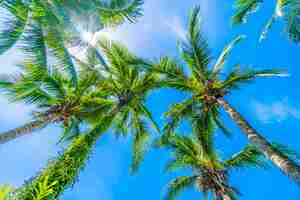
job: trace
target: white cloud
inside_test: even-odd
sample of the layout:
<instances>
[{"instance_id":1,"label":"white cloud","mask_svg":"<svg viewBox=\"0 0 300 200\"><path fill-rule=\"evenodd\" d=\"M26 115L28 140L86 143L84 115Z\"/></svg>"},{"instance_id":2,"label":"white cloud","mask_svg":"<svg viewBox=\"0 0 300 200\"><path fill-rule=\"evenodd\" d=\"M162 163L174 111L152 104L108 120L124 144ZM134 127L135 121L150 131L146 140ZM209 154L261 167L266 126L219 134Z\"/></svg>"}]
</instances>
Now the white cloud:
<instances>
[{"instance_id":1,"label":"white cloud","mask_svg":"<svg viewBox=\"0 0 300 200\"><path fill-rule=\"evenodd\" d=\"M292 105L288 98L286 97L281 100L270 103L264 103L257 101L253 101L252 104L253 107L256 115L259 120L265 123L280 122L287 119L291 117L296 118L300 118L300 107L296 107Z\"/></svg>"},{"instance_id":2,"label":"white cloud","mask_svg":"<svg viewBox=\"0 0 300 200\"><path fill-rule=\"evenodd\" d=\"M185 28L182 23L182 19L178 16L174 16L169 20L164 23L166 23L166 27L170 28L175 35L179 38L183 40L186 40L186 34L187 32Z\"/></svg>"},{"instance_id":3,"label":"white cloud","mask_svg":"<svg viewBox=\"0 0 300 200\"><path fill-rule=\"evenodd\" d=\"M188 21L187 17L190 10L196 5L201 5L201 13L203 25L202 29L205 33L205 35L213 46L217 40L220 42L220 37L224 35L224 27L220 26L220 21L224 20L222 16L217 11L218 4L216 0L206 1L191 0L187 3L180 1L175 1L171 5L168 1L154 0L146 1L144 7L144 16L139 19L138 23L132 24L126 24L114 30L109 30L110 39L119 40L136 53L153 57L176 52L176 42L178 38L184 39L187 28ZM170 45L172 45L171 49L170 51Z\"/></svg>"}]
</instances>

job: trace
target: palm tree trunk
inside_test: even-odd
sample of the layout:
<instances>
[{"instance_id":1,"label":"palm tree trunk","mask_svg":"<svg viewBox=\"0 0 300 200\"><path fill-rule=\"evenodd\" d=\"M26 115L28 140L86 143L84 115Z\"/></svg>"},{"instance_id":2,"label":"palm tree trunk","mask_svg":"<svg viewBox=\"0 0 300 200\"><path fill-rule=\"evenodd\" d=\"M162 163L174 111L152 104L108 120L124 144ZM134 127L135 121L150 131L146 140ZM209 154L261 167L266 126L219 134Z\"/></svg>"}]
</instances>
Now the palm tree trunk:
<instances>
[{"instance_id":1,"label":"palm tree trunk","mask_svg":"<svg viewBox=\"0 0 300 200\"><path fill-rule=\"evenodd\" d=\"M41 119L36 120L28 123L22 126L5 132L1 134L0 135L0 144L3 144L18 138L28 134L30 134L35 131L39 130L43 128L53 121L55 120L53 116L49 117L44 117Z\"/></svg>"},{"instance_id":2,"label":"palm tree trunk","mask_svg":"<svg viewBox=\"0 0 300 200\"><path fill-rule=\"evenodd\" d=\"M84 167L91 153L96 142L101 135L109 128L114 117L118 111L118 109L114 109L110 114L103 118L101 123L92 129L88 134L82 135L75 139L67 149L54 161L50 161L47 166L40 174L33 178L28 182L25 183L22 187L17 190L16 194L19 200L32 200L32 194L34 194L36 189L40 183L42 183L47 179L50 184L56 181L57 183L52 188L52 194L44 200L57 199L63 193L65 189L73 184L78 176L80 172Z\"/></svg>"},{"instance_id":3,"label":"palm tree trunk","mask_svg":"<svg viewBox=\"0 0 300 200\"><path fill-rule=\"evenodd\" d=\"M281 169L283 173L287 175L289 177L299 185L300 185L300 166L294 161L288 158L288 157L275 149L270 142L269 142L252 127L241 115L241 114L236 111L227 101L222 98L218 98L220 99L217 99L218 104L224 108L224 109L243 131L244 133L247 137L253 144L257 145L267 158L273 162L277 167Z\"/></svg>"}]
</instances>

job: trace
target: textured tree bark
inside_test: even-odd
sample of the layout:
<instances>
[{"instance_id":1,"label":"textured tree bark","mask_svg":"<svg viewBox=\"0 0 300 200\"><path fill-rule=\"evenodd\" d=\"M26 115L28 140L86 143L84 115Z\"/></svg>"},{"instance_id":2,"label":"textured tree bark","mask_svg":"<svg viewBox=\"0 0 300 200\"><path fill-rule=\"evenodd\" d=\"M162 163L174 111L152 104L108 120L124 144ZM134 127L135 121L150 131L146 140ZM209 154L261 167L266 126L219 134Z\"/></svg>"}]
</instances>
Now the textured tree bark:
<instances>
[{"instance_id":1,"label":"textured tree bark","mask_svg":"<svg viewBox=\"0 0 300 200\"><path fill-rule=\"evenodd\" d=\"M39 119L26 124L22 126L8 131L0 134L0 144L3 144L18 138L32 133L43 128L53 121L55 121L54 117L44 117L41 119Z\"/></svg>"},{"instance_id":2,"label":"textured tree bark","mask_svg":"<svg viewBox=\"0 0 300 200\"><path fill-rule=\"evenodd\" d=\"M273 145L269 142L261 135L242 117L240 113L235 110L227 101L221 98L217 99L218 104L224 108L224 109L229 115L237 124L239 126L250 141L252 144L257 145L267 158L273 162L277 167L281 169L283 173L287 175L290 178L296 183L300 186L300 166L294 161L290 159L286 156L280 152L276 151L276 149L272 146Z\"/></svg>"}]
</instances>

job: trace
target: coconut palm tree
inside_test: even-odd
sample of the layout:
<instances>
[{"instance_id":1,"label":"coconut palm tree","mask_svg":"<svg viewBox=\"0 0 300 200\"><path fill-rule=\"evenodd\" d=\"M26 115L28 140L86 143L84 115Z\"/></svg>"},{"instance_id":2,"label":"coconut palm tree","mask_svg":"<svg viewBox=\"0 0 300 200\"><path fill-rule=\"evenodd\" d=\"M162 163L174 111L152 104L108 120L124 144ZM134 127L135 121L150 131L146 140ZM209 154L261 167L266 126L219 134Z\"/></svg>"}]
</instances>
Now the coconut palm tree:
<instances>
[{"instance_id":1,"label":"coconut palm tree","mask_svg":"<svg viewBox=\"0 0 300 200\"><path fill-rule=\"evenodd\" d=\"M92 87L104 78L100 74L86 68L82 65L76 69L70 55L59 46L54 35L50 33L43 35L42 30L38 24L33 24L30 28L29 32L24 33L27 39L21 43L22 50L27 55L27 59L20 65L20 71L12 75L2 75L0 79L0 89L12 102L20 102L28 104L35 108L32 115L33 120L19 127L0 134L0 144L2 144L41 129L52 123L61 124L64 129L64 133L61 139L69 139L79 134L80 124L87 122L88 116L96 116L99 111L105 108L105 100L96 96L91 96L93 92ZM46 46L45 40L54 45L52 47ZM46 52L51 50L54 54L50 57ZM89 107L93 104L93 108Z\"/></svg>"},{"instance_id":2,"label":"coconut palm tree","mask_svg":"<svg viewBox=\"0 0 300 200\"><path fill-rule=\"evenodd\" d=\"M107 1L91 0L82 1L72 0L65 1L51 0L47 1L41 0L31 0L27 1L21 0L0 0L1 17L0 24L1 24L0 35L0 55L7 51L17 43L29 40L24 33L34 34L32 28L31 29L32 24L38 24L43 35L51 33L58 43L47 43L47 46L53 47L57 55L64 57L64 54L68 53L70 47L85 47L91 41L86 41L86 35L90 35L106 27L113 27L123 23L124 21L135 22L142 14L142 0L111 0Z\"/></svg>"},{"instance_id":3,"label":"coconut palm tree","mask_svg":"<svg viewBox=\"0 0 300 200\"><path fill-rule=\"evenodd\" d=\"M273 24L276 20L283 20L285 23L285 31L289 40L298 43L300 42L300 35L299 28L300 23L299 18L300 0L274 0L273 2L275 8L273 14L267 22L260 36L260 41L266 38L267 33ZM262 0L236 0L234 6L236 12L232 18L231 22L234 26L239 24L246 23L249 15L259 9L261 4L266 3Z\"/></svg>"},{"instance_id":4,"label":"coconut palm tree","mask_svg":"<svg viewBox=\"0 0 300 200\"><path fill-rule=\"evenodd\" d=\"M239 88L242 84L247 83L259 77L284 76L283 72L276 70L258 70L241 68L239 64L232 70L227 73L224 72L224 67L231 50L236 44L242 40L242 36L237 37L229 45L225 47L221 54L214 64L211 63L212 59L208 49L208 45L201 33L199 23L199 16L200 8L196 7L192 12L190 18L187 36L180 44L180 54L187 67L181 67L181 63L171 58L162 58L159 63L154 64L149 62L144 62L144 68L161 73L163 79L161 83L161 87L170 87L185 92L188 98L183 101L172 106L167 113L168 122L165 128L166 133L172 132L184 119L189 119L193 126L197 126L206 129L207 122L211 120L227 134L228 131L222 122L219 116L220 109L223 108L241 129L250 142L257 146L266 156L270 160L288 176L300 185L300 167L294 159L290 158L278 148L266 139L255 129L248 122L225 98L226 95Z\"/></svg>"},{"instance_id":5,"label":"coconut palm tree","mask_svg":"<svg viewBox=\"0 0 300 200\"><path fill-rule=\"evenodd\" d=\"M186 189L195 185L199 192L203 192L204 199L208 199L208 195L212 195L213 199L218 200L232 200L236 199L236 196L240 194L238 190L229 184L229 175L237 169L243 169L253 167L264 167L266 166L262 156L263 154L253 145L249 145L238 153L233 155L227 159L222 159L215 150L213 144L213 132L209 131L199 133L194 133L194 135L203 135L201 136L207 140L198 140L198 137L186 136L181 136L172 134L168 137L163 146L171 150L171 159L166 166L166 171L169 172L186 169L192 173L191 175L179 176L172 180L169 184L167 189L166 200L174 200Z\"/></svg>"},{"instance_id":6,"label":"coconut palm tree","mask_svg":"<svg viewBox=\"0 0 300 200\"><path fill-rule=\"evenodd\" d=\"M130 67L127 63L137 63L139 59L129 52L126 48L119 44L107 41L102 41L100 45L104 53L110 69L106 69L98 65L94 66L93 62L85 64L107 77L107 78L94 86L94 95L100 94L106 96L107 101L110 101L110 109L97 117L93 117L90 122L90 127L87 132L74 139L68 148L54 160L49 162L48 166L30 181L24 184L17 192L19 198L23 200L29 200L31 195L34 191L36 185L43 182L47 176L50 182L56 181L59 183L53 189L53 193L52 198L57 198L68 187L73 184L80 171L85 165L90 155L97 140L106 132L110 129L118 135L125 136L130 132L133 136L133 159L131 169L134 173L143 157L143 155L147 149L147 144L150 138L150 131L149 127L151 124L158 129L151 114L145 105L146 98L150 91L156 88L158 78L157 74L149 72L139 72L136 67Z\"/></svg>"}]
</instances>

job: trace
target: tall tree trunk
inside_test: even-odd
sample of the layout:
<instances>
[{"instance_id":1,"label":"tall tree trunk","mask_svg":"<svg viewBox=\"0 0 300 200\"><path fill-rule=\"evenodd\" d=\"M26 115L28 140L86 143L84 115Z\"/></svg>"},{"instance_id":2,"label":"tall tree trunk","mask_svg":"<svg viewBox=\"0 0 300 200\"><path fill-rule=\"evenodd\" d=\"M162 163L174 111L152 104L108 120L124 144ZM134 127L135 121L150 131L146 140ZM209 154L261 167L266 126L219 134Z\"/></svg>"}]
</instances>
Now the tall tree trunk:
<instances>
[{"instance_id":1,"label":"tall tree trunk","mask_svg":"<svg viewBox=\"0 0 300 200\"><path fill-rule=\"evenodd\" d=\"M0 134L0 144L3 144L15 139L16 139L25 135L30 134L33 132L41 129L48 125L50 123L54 121L55 121L54 117L43 117L43 118L33 121L22 126L5 132Z\"/></svg>"},{"instance_id":2,"label":"tall tree trunk","mask_svg":"<svg viewBox=\"0 0 300 200\"><path fill-rule=\"evenodd\" d=\"M110 114L103 118L101 123L93 128L88 134L82 135L75 139L65 151L55 160L49 162L47 167L43 170L35 177L29 181L25 183L22 187L17 190L16 195L18 200L32 200L32 194L34 194L36 189L40 183L42 183L47 179L50 184L56 181L57 183L51 188L53 193L45 199L57 199L64 191L67 188L73 184L78 176L80 171L83 169L92 151L95 144L98 139L110 126L113 119L117 112L116 108L115 110L110 113Z\"/></svg>"},{"instance_id":3,"label":"tall tree trunk","mask_svg":"<svg viewBox=\"0 0 300 200\"><path fill-rule=\"evenodd\" d=\"M218 98L220 99L217 99L218 104L224 108L224 109L237 124L243 131L244 133L250 141L252 143L259 147L266 157L270 160L279 168L289 177L293 180L299 185L300 185L300 166L294 161L290 159L285 155L275 149L270 142L269 142L261 135L242 117L240 113L235 110L227 101L222 98Z\"/></svg>"}]
</instances>

